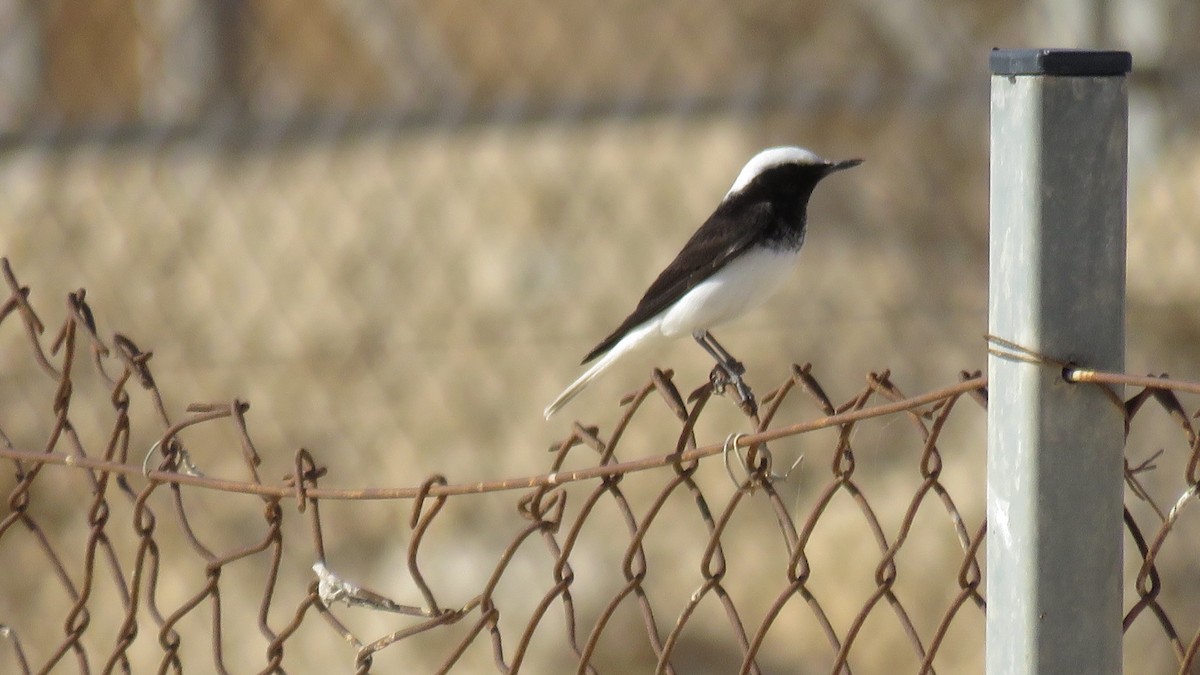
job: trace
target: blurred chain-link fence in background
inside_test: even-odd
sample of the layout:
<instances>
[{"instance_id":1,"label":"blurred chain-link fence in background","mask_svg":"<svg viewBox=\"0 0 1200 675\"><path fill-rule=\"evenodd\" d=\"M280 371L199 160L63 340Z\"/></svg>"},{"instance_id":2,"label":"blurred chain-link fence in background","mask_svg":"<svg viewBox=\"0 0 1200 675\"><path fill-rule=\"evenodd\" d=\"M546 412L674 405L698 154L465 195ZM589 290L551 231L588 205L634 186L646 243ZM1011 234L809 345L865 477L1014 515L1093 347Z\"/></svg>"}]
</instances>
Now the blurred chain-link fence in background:
<instances>
[{"instance_id":1,"label":"blurred chain-link fence in background","mask_svg":"<svg viewBox=\"0 0 1200 675\"><path fill-rule=\"evenodd\" d=\"M0 247L43 301L81 285L102 312L100 336L118 327L154 353L155 375L166 382L164 408L178 415L192 400L252 400L255 440L264 456L288 465L295 447L313 448L341 485L407 485L436 472L456 483L544 472L547 448L574 415L606 424L623 413L610 404L642 381L652 365L670 365L685 392L703 383L709 364L685 344L611 372L548 426L541 408L576 374L575 363L634 304L640 291L716 203L746 159L767 144L801 144L829 157L867 157L853 177L823 186L811 207L809 240L793 283L762 309L721 333L724 344L747 358L751 382L773 382L794 362L818 363L825 380L843 383L888 366L910 392L936 388L963 367L982 368L986 301L987 48L993 45L1103 46L1132 50L1128 369L1197 378L1200 290L1190 272L1200 266L1200 7L1189 0L679 2L625 3L220 0L0 1ZM394 579L404 560L394 509L357 507L338 520L323 503L327 538L367 547L338 567L352 579ZM35 396L8 400L2 427L14 447L44 447L48 409ZM638 457L675 446L676 431L634 424L622 444ZM696 437L711 440L744 423L732 406L713 406L698 423ZM25 349L4 348L0 363L12 383L44 377ZM111 432L111 409L72 411L79 434ZM242 470L237 453L221 453L202 462L213 476ZM501 516L485 509L459 515L463 527L484 533ZM133 426L131 447L150 447L162 430ZM961 466L965 480L981 475L982 445ZM968 423L951 433L953 442L978 443L982 436ZM502 539L479 536L465 542L491 550ZM471 567L471 553L460 550L447 566ZM949 576L962 554L936 563ZM221 526L245 527L233 510ZM853 388L828 393L834 401L851 398Z\"/></svg>"}]
</instances>

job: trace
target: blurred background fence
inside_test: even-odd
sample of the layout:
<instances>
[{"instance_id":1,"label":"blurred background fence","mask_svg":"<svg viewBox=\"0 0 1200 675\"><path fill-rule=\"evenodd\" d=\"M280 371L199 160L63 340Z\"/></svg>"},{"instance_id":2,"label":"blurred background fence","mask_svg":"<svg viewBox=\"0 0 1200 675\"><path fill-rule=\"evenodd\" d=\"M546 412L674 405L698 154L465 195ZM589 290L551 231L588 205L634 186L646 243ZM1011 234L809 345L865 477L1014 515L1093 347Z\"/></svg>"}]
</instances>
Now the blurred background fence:
<instances>
[{"instance_id":1,"label":"blurred background fence","mask_svg":"<svg viewBox=\"0 0 1200 675\"><path fill-rule=\"evenodd\" d=\"M576 373L577 360L625 314L647 282L713 207L747 158L767 144L801 144L829 157L867 157L853 178L826 185L813 202L806 253L790 287L721 337L746 360L751 382L774 382L794 361L819 363L836 402L853 396L861 373L886 368L912 392L939 387L960 368L982 368L986 319L988 46L1107 46L1132 50L1128 370L1197 378L1200 288L1190 274L1200 265L1200 6L1190 0L872 1L590 3L421 1L138 0L0 0L0 247L45 302L81 285L102 312L99 335L118 329L153 347L156 377L171 382L162 406L177 413L194 400L252 400L256 441L276 477L288 471L296 446L329 458L339 485L407 485L438 471L456 482L541 473L545 448L578 415L606 426L622 413L610 403L642 382L651 365L671 365L683 391L700 386L709 367L687 347L665 349L611 373L548 426L539 411ZM376 578L395 568L395 510L358 508L342 534L362 546L352 578ZM14 447L43 447L51 408L23 393L7 398L4 429ZM0 365L12 386L43 377L25 350L4 345ZM641 424L626 433L627 448L673 448L676 433ZM742 421L732 406L714 406L696 430L709 441ZM111 408L74 410L71 424L83 434L111 432ZM241 469L235 452L204 462L214 476ZM162 430L133 427L133 447L149 447ZM463 520L486 534L487 514ZM0 603L26 596L4 590Z\"/></svg>"}]
</instances>

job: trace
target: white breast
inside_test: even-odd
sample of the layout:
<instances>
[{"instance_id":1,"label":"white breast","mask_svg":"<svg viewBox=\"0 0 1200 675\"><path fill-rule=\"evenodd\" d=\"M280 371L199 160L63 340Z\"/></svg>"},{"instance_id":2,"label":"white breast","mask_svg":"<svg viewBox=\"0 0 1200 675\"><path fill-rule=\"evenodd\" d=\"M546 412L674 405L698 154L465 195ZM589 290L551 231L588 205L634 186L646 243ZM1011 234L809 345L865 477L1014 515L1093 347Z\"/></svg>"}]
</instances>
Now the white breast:
<instances>
[{"instance_id":1,"label":"white breast","mask_svg":"<svg viewBox=\"0 0 1200 675\"><path fill-rule=\"evenodd\" d=\"M798 256L798 251L773 251L763 247L741 256L695 287L661 315L660 329L663 335L673 337L691 334L697 330L705 330L736 317L762 302L777 289L789 275Z\"/></svg>"}]
</instances>

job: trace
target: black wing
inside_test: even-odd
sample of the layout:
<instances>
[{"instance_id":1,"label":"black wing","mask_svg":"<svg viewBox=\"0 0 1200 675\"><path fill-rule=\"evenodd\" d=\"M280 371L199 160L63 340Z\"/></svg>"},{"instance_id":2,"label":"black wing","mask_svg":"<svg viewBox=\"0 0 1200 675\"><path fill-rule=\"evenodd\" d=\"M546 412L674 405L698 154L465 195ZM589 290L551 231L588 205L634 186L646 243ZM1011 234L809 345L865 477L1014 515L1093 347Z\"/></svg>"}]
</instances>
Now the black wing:
<instances>
[{"instance_id":1,"label":"black wing","mask_svg":"<svg viewBox=\"0 0 1200 675\"><path fill-rule=\"evenodd\" d=\"M769 226L775 216L772 206L764 201L732 209L719 208L692 236L673 260L652 283L632 313L607 337L591 350L581 363L587 363L610 349L631 329L660 313L700 283L722 268L753 244Z\"/></svg>"}]
</instances>

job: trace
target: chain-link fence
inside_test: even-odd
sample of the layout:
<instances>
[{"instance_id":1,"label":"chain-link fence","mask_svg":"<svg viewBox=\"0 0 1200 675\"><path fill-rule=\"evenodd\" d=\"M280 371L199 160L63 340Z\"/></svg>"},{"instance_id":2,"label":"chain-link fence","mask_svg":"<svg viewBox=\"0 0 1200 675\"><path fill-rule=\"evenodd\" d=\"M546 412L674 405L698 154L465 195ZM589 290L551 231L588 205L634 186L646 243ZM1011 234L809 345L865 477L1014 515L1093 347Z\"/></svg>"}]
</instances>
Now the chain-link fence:
<instances>
[{"instance_id":1,"label":"chain-link fence","mask_svg":"<svg viewBox=\"0 0 1200 675\"><path fill-rule=\"evenodd\" d=\"M1199 266L1200 128L1200 9L1191 1L803 2L520 3L182 0L0 1L0 246L42 301L85 285L103 337L117 327L155 349L154 372L166 385L161 403L133 396L127 442L142 454L191 401L250 401L264 484L297 469L285 448L308 447L333 472L320 485L412 485L418 476L445 474L457 485L546 472L543 448L576 416L611 427L625 412L610 405L656 366L669 364L684 391L706 382L707 364L686 346L667 348L609 373L548 426L539 411L575 374L577 360L629 310L639 293L718 200L748 157L769 144L801 144L830 157L866 156L867 163L815 195L805 251L793 281L766 306L720 334L759 385L784 379L793 361L816 363L832 401L856 400L860 373L885 369L910 392L936 390L958 367L982 367L986 301L987 49L992 45L1113 46L1132 50L1128 369L1198 378L1194 307L1200 295L1187 272ZM395 503L320 501L331 569L401 598L420 591L407 573ZM172 562L148 569L151 578L210 579L188 537L221 552L246 546L248 498L188 491L187 512L214 516L192 532L181 522L150 538ZM14 448L45 449L59 387L11 334L0 355L7 391L0 425ZM450 500L436 522L478 553L450 547L420 569L466 579L506 541L511 494ZM982 416L953 415L939 447L971 448L942 471L972 537L981 512ZM807 483L837 445L835 427L770 445L777 466L806 455L804 467L776 486L798 527L825 483ZM942 670L978 660L980 612L963 609L936 651L929 646L950 599L927 614L904 601L921 643ZM72 380L71 428L91 454L114 432L113 405L79 405L111 395L110 383L91 377ZM44 564L0 584L0 623L16 624L35 600L76 602ZM875 579L873 534L837 523L817 530L828 568ZM895 482L914 466L892 448L855 469L881 486L870 502L883 518L906 510L917 487ZM731 623L705 600L672 649L678 672L715 659L707 625L725 646ZM187 428L186 446L220 448L196 463L209 476L239 476L241 432L218 420ZM674 414L659 404L662 424L638 420L619 435L623 458L663 455L679 441ZM940 584L965 561L957 534L905 546ZM906 423L890 415L855 425L857 457L896 442L922 447L919 435L892 438ZM171 633L146 639L201 589L181 584L161 603L163 621L132 643L129 653L158 663ZM129 607L119 585L98 585L87 637L111 631L93 654L116 652L121 620L96 619L97 607ZM896 653L918 654L898 619L894 639L853 644L859 670L882 669ZM259 555L219 566L219 587L261 589L271 567ZM748 425L734 406L709 405L695 431L709 445ZM49 492L93 494L84 473L49 466L32 485ZM62 523L79 543L92 532L57 498L36 523ZM298 606L305 587L281 583L264 624L283 635L280 608ZM172 625L181 636L209 627L211 595ZM259 601L225 589L221 617L259 615ZM353 614L357 636L385 635L397 625L366 611ZM828 614L839 638L867 601L856 597ZM758 627L742 606L761 592L730 589L749 643ZM781 414L789 423L825 414L792 395ZM723 469L710 459L702 493L730 488ZM575 592L585 626L609 600ZM165 485L146 505L174 524ZM281 520L283 549L310 540ZM598 508L620 532L619 507L605 495ZM622 603L601 635L622 621L645 622ZM554 639L550 664L579 662ZM45 613L55 635L75 634L54 611ZM279 570L281 577L312 579L307 564ZM131 346L105 339L123 369ZM462 663L491 654L475 640ZM478 589L440 602L461 607ZM785 551L789 539L773 524L773 540ZM304 619L297 636L323 635ZM1179 550L1178 575L1196 557ZM506 663L520 640L504 638ZM379 651L377 665L405 647ZM758 650L764 672L773 648Z\"/></svg>"},{"instance_id":2,"label":"chain-link fence","mask_svg":"<svg viewBox=\"0 0 1200 675\"><path fill-rule=\"evenodd\" d=\"M298 450L283 481L266 478L244 401L193 404L182 417L169 413L145 352L127 335L101 336L83 290L69 294L61 326L46 325L4 260L9 297L0 308L0 336L8 353L37 365L42 382L6 377L5 401L24 400L46 425L42 448L19 447L0 426L1 454L11 466L0 545L8 580L3 631L12 665L23 673L75 664L79 671L183 670L328 672L348 669L442 673L457 665L476 673L491 660L500 672L781 672L964 672L981 668L985 530L978 442L955 441L954 424L978 431L987 384L976 372L941 390L909 398L883 373L870 375L864 387L843 403L832 401L810 366L796 366L751 420L753 432L706 444L696 427L715 401L711 382L685 397L662 370L622 402L622 414L610 430L578 425L546 455L543 474L454 485L438 474L411 488L328 489L321 478L346 455L327 457L327 468L309 450ZM1092 373L1098 383L1136 383L1143 388L1121 404L1131 432L1127 455L1127 660L1137 672L1195 672L1200 644L1195 542L1200 523L1182 513L1198 496L1200 441L1176 389L1196 395L1200 385ZM653 453L627 448L626 432L642 424L674 428L676 442ZM387 535L363 538L349 525L374 509L393 519ZM106 415L110 432L86 436L72 424L78 410ZM130 440L136 427L157 429L158 440L143 449ZM373 591L348 580L367 575Z\"/></svg>"}]
</instances>

